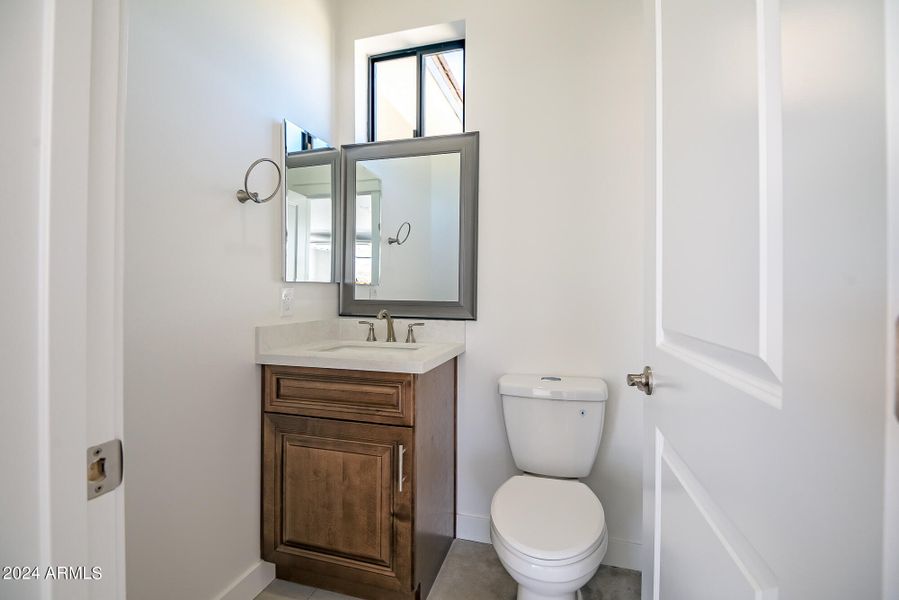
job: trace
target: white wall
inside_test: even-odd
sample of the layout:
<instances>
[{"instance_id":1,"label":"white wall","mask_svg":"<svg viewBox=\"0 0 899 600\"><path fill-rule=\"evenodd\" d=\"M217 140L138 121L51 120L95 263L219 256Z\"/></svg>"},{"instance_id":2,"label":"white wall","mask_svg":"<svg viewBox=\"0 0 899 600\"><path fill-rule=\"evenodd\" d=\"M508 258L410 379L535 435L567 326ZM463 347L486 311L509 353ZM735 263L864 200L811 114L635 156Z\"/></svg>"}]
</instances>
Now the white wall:
<instances>
[{"instance_id":1,"label":"white wall","mask_svg":"<svg viewBox=\"0 0 899 600\"><path fill-rule=\"evenodd\" d=\"M458 507L460 536L486 540L491 494L515 471L504 432L496 379L504 372L536 372L603 376L609 385L608 419L596 469L587 480L604 504L611 540L607 561L638 568L641 526L641 396L623 386L624 373L642 368L642 81L641 3L628 0L537 2L462 0L424 3L411 0L343 0L339 5L336 54L339 143L354 142L354 131L365 130L354 122L354 40L376 35L464 19L466 35L466 129L480 131L479 321L467 324L467 347L460 368Z\"/></svg>"},{"instance_id":2,"label":"white wall","mask_svg":"<svg viewBox=\"0 0 899 600\"><path fill-rule=\"evenodd\" d=\"M0 453L0 472L4 473L0 493L0 565L41 564L38 505L38 405L37 401L38 271L38 201L40 153L39 142L41 101L42 3L28 0L0 3L0 78L15 94L5 94L0 119L0 172L7 186L0 225L0 278L4 283L0 301ZM6 598L29 599L39 597L40 589L31 582L14 583L1 581L0 596Z\"/></svg>"},{"instance_id":3,"label":"white wall","mask_svg":"<svg viewBox=\"0 0 899 600\"><path fill-rule=\"evenodd\" d=\"M278 0L270 2L179 0L130 0L129 5L125 153L124 392L125 396L127 581L128 599L202 600L217 597L259 561L260 374L254 363L254 325L277 318L282 266L281 203L239 205L234 196L250 163L258 157L278 157L281 119L286 118L331 140L332 3L327 0ZM294 304L298 319L335 317L338 293L334 284L298 284Z\"/></svg>"},{"instance_id":4,"label":"white wall","mask_svg":"<svg viewBox=\"0 0 899 600\"><path fill-rule=\"evenodd\" d=\"M885 4L886 12L886 61L887 117L888 129L887 133L888 219L888 232L889 254L888 261L889 309L886 325L888 329L887 340L886 425L884 545L883 568L883 599L899 598L899 571L896 567L899 562L899 407L897 381L899 374L899 363L897 357L899 342L899 0L887 0Z\"/></svg>"}]
</instances>

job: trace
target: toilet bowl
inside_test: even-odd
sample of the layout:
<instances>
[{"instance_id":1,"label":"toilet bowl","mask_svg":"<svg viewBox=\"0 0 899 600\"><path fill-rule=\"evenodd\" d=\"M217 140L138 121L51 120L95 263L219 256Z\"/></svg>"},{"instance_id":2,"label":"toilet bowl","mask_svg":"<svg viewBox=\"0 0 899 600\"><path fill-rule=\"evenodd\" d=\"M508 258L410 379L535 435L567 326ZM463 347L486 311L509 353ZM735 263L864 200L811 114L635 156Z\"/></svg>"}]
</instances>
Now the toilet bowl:
<instances>
[{"instance_id":1,"label":"toilet bowl","mask_svg":"<svg viewBox=\"0 0 899 600\"><path fill-rule=\"evenodd\" d=\"M608 538L603 509L598 499L587 486L580 482L524 475L513 477L503 484L494 496L491 506L491 540L502 565L519 585L517 600L575 600L577 592L596 572L607 550Z\"/></svg>"},{"instance_id":2,"label":"toilet bowl","mask_svg":"<svg viewBox=\"0 0 899 600\"><path fill-rule=\"evenodd\" d=\"M515 464L526 474L511 477L495 492L491 505L491 542L503 566L518 584L518 600L576 600L581 587L595 574L607 550L608 537L603 506L590 488L576 479L587 475L592 468L601 438L607 389L605 383L598 378L527 375L504 375L499 382L506 430Z\"/></svg>"}]
</instances>

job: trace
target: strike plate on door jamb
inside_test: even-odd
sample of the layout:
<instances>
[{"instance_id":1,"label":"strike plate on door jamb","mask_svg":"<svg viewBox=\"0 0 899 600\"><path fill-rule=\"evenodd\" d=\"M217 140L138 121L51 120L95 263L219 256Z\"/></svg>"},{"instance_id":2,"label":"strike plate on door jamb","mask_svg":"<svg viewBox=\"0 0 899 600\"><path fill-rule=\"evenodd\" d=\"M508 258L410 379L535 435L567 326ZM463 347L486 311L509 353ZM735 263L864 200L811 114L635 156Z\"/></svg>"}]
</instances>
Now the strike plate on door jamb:
<instances>
[{"instance_id":1,"label":"strike plate on door jamb","mask_svg":"<svg viewBox=\"0 0 899 600\"><path fill-rule=\"evenodd\" d=\"M119 486L122 480L122 445L121 440L115 439L87 449L87 499L90 500L107 493Z\"/></svg>"}]
</instances>

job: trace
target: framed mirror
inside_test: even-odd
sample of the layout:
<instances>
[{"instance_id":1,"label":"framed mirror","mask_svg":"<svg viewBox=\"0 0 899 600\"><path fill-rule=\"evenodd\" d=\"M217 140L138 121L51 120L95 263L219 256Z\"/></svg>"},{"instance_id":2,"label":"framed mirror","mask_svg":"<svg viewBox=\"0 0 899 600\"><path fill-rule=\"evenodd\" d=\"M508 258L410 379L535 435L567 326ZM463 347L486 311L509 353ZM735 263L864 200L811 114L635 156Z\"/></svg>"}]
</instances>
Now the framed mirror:
<instances>
[{"instance_id":1,"label":"framed mirror","mask_svg":"<svg viewBox=\"0 0 899 600\"><path fill-rule=\"evenodd\" d=\"M478 132L464 134L419 138L343 146L341 161L342 182L344 193L344 274L340 292L340 315L371 316L386 307L393 316L450 319L476 319L477 202L478 182Z\"/></svg>"},{"instance_id":2,"label":"framed mirror","mask_svg":"<svg viewBox=\"0 0 899 600\"><path fill-rule=\"evenodd\" d=\"M329 147L327 143L285 119L284 124L284 208L283 212L284 246L284 281L289 282L336 282L339 251L339 197L338 193L339 151Z\"/></svg>"}]
</instances>

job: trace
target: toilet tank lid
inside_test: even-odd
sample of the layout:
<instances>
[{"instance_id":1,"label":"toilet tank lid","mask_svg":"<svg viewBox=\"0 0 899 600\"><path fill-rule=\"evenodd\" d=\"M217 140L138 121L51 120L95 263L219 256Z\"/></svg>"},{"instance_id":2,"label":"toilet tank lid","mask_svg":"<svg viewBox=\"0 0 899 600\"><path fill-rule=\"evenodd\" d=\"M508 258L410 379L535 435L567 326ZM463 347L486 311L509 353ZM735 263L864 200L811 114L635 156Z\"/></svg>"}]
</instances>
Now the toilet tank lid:
<instances>
[{"instance_id":1,"label":"toilet tank lid","mask_svg":"<svg viewBox=\"0 0 899 600\"><path fill-rule=\"evenodd\" d=\"M531 374L505 374L499 380L499 391L501 395L566 400L589 401L606 401L608 397L608 390L605 382L602 378L567 376L548 374L537 375Z\"/></svg>"}]
</instances>

